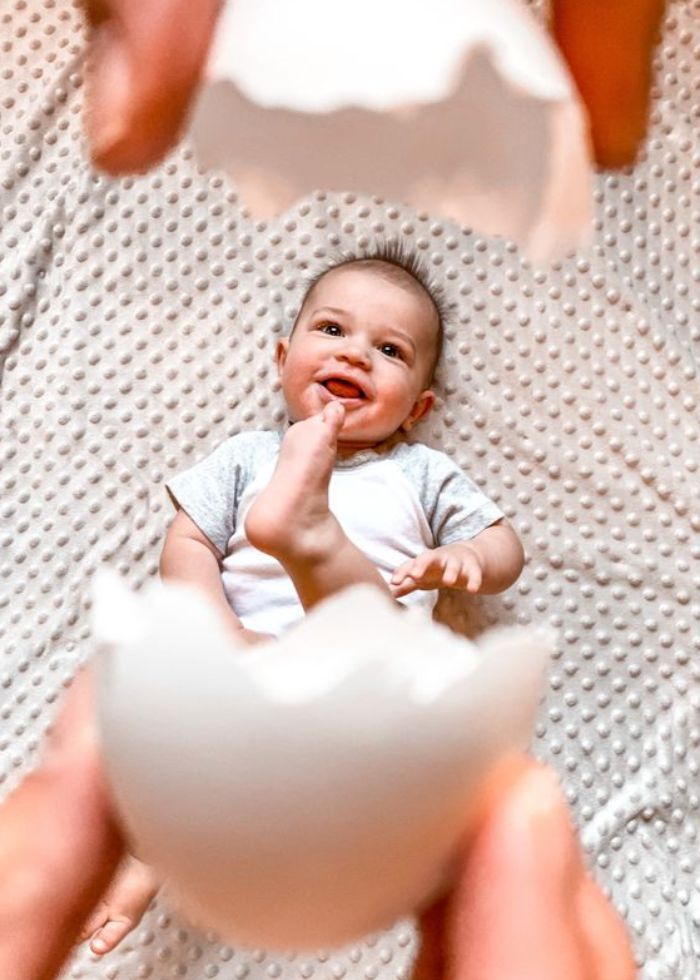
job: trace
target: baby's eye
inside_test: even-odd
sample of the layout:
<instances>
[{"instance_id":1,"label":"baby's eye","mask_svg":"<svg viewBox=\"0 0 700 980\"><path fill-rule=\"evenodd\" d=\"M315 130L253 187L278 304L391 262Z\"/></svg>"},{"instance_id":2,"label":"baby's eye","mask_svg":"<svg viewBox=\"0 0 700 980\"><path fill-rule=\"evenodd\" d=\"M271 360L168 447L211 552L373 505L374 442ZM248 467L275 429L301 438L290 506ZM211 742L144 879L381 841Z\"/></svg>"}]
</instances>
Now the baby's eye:
<instances>
[{"instance_id":1,"label":"baby's eye","mask_svg":"<svg viewBox=\"0 0 700 980\"><path fill-rule=\"evenodd\" d=\"M396 345L389 343L381 344L380 350L386 357L403 359L403 353Z\"/></svg>"},{"instance_id":2,"label":"baby's eye","mask_svg":"<svg viewBox=\"0 0 700 980\"><path fill-rule=\"evenodd\" d=\"M332 323L324 323L320 325L320 330L324 333L333 336L342 336L342 328L338 324L330 322Z\"/></svg>"}]
</instances>

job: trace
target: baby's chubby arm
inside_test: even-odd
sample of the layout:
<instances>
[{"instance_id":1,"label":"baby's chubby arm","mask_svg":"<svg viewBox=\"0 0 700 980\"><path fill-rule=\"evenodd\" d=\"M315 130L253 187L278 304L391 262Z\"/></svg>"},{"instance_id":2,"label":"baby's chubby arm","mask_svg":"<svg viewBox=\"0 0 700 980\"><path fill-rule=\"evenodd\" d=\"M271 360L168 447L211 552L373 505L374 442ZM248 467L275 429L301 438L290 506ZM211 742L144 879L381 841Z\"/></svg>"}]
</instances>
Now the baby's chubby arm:
<instances>
[{"instance_id":1,"label":"baby's chubby arm","mask_svg":"<svg viewBox=\"0 0 700 980\"><path fill-rule=\"evenodd\" d=\"M501 519L470 540L457 542L428 550L398 567L392 576L390 587L395 598L399 598L417 589L429 590L439 588L463 589L472 594L494 594L505 590L517 580L524 563L524 552L518 536L507 521Z\"/></svg>"},{"instance_id":2,"label":"baby's chubby arm","mask_svg":"<svg viewBox=\"0 0 700 980\"><path fill-rule=\"evenodd\" d=\"M249 644L268 639L266 635L246 630L227 602L222 585L220 566L223 555L184 511L179 509L167 533L160 559L160 575L165 580L183 582L201 590L217 610L228 629L239 638L243 637Z\"/></svg>"}]
</instances>

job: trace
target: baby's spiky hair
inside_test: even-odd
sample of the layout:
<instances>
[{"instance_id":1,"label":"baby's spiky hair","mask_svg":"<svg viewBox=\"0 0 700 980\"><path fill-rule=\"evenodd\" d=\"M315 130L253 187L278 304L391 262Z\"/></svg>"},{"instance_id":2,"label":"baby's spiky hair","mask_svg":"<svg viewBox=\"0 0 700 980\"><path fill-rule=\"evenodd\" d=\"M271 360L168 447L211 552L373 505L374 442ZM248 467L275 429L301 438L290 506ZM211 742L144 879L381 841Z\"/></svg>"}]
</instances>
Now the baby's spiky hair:
<instances>
[{"instance_id":1,"label":"baby's spiky hair","mask_svg":"<svg viewBox=\"0 0 700 980\"><path fill-rule=\"evenodd\" d=\"M379 241L357 252L340 251L331 256L325 265L307 280L306 288L298 315L322 279L331 272L350 265L357 265L375 270L381 275L401 285L411 284L418 289L428 298L436 314L437 326L436 351L430 374L431 379L442 353L444 328L449 316L449 308L443 288L433 280L423 260L413 251L405 247L400 240L391 239L384 241Z\"/></svg>"}]
</instances>

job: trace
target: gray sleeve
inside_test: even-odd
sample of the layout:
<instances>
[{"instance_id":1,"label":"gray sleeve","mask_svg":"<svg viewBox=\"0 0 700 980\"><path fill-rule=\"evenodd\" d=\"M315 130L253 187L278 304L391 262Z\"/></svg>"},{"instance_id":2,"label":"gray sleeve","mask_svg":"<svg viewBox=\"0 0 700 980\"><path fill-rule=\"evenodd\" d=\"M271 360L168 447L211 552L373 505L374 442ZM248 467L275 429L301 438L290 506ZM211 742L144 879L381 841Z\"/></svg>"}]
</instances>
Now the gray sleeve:
<instances>
[{"instance_id":1,"label":"gray sleeve","mask_svg":"<svg viewBox=\"0 0 700 980\"><path fill-rule=\"evenodd\" d=\"M224 554L228 543L236 527L238 506L243 492L260 464L276 451L279 445L279 436L272 432L245 432L228 439L209 455L189 469L178 474L165 484L174 506L183 509L204 534Z\"/></svg>"},{"instance_id":2,"label":"gray sleeve","mask_svg":"<svg viewBox=\"0 0 700 980\"><path fill-rule=\"evenodd\" d=\"M436 546L472 539L484 530L504 517L503 513L455 463L445 454L420 444L402 444L394 458L417 491L432 532Z\"/></svg>"}]
</instances>

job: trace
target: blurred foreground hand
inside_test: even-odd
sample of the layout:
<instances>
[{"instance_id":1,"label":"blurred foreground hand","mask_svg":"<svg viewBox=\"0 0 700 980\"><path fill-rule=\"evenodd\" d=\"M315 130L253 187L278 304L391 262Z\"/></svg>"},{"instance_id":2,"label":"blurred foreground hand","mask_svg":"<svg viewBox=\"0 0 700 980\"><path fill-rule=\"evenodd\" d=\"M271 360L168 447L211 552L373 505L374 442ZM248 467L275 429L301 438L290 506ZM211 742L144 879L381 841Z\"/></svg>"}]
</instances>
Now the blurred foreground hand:
<instances>
[{"instance_id":1,"label":"blurred foreground hand","mask_svg":"<svg viewBox=\"0 0 700 980\"><path fill-rule=\"evenodd\" d=\"M645 136L648 123L653 53L658 41L666 0L552 0L553 33L570 69L588 112L595 159L602 168L618 168L633 163Z\"/></svg>"},{"instance_id":2,"label":"blurred foreground hand","mask_svg":"<svg viewBox=\"0 0 700 980\"><path fill-rule=\"evenodd\" d=\"M82 0L89 27L87 131L91 157L97 166L111 174L118 175L147 170L161 161L179 139L204 68L221 0Z\"/></svg>"},{"instance_id":3,"label":"blurred foreground hand","mask_svg":"<svg viewBox=\"0 0 700 980\"><path fill-rule=\"evenodd\" d=\"M90 30L87 129L92 159L97 166L114 176L146 170L160 162L179 139L201 79L222 0L82 0ZM619 167L632 163L643 140L647 125L652 61L666 0L552 0L552 29L588 109L596 161L601 167Z\"/></svg>"}]
</instances>

